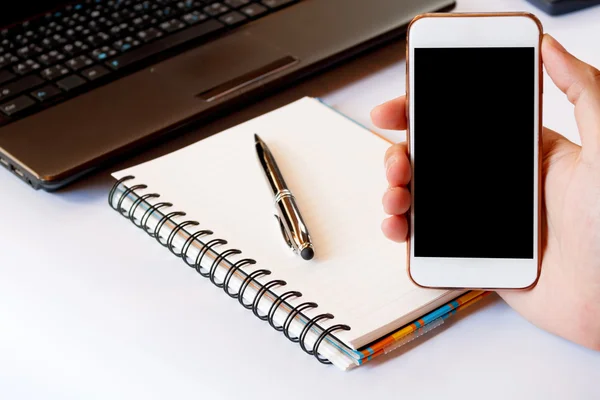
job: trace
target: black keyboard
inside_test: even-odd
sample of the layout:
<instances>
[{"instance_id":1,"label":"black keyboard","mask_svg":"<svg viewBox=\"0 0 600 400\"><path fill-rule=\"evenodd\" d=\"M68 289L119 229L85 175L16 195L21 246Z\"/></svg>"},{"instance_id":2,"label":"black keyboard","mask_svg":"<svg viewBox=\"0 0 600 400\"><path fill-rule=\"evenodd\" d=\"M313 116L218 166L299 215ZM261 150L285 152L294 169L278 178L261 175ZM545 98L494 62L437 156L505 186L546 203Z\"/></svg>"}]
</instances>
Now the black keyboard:
<instances>
[{"instance_id":1,"label":"black keyboard","mask_svg":"<svg viewBox=\"0 0 600 400\"><path fill-rule=\"evenodd\" d=\"M145 67L171 54L210 39L223 32L261 17L294 3L299 0L147 0L83 0L64 8L4 30L0 34L0 125L4 125L69 99Z\"/></svg>"}]
</instances>

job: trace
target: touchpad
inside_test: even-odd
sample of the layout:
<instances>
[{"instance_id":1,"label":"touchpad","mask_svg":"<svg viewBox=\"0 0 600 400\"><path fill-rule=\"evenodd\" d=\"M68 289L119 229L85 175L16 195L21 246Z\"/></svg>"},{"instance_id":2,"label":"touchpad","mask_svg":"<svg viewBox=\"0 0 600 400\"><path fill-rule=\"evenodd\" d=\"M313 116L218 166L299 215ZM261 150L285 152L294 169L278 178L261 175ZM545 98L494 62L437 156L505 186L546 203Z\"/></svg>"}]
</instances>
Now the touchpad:
<instances>
[{"instance_id":1,"label":"touchpad","mask_svg":"<svg viewBox=\"0 0 600 400\"><path fill-rule=\"evenodd\" d=\"M296 63L297 59L288 53L264 41L248 32L238 32L234 34L203 45L159 65L155 67L153 72L162 79L167 79L171 85L180 87L183 93L210 101L257 81Z\"/></svg>"}]
</instances>

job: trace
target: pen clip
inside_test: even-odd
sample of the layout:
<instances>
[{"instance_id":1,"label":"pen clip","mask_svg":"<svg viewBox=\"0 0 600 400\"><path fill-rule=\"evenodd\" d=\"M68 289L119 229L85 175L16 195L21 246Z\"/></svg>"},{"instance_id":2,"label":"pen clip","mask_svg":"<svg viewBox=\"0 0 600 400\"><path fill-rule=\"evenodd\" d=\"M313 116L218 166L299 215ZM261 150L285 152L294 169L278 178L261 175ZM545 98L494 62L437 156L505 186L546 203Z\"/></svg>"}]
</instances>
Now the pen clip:
<instances>
[{"instance_id":1,"label":"pen clip","mask_svg":"<svg viewBox=\"0 0 600 400\"><path fill-rule=\"evenodd\" d=\"M287 233L284 226L283 222L282 222L280 217L276 214L274 214L274 215L278 222L283 238L285 242L292 251L295 251L292 240L291 239Z\"/></svg>"}]
</instances>

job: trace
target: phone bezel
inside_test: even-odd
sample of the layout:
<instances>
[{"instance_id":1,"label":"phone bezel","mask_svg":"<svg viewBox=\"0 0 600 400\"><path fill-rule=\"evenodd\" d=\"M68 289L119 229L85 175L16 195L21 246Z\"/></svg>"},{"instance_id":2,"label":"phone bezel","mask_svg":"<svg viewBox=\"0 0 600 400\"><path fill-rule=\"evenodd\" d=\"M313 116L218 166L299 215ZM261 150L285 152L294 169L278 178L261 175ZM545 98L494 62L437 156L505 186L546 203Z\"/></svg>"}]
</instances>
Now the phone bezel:
<instances>
[{"instance_id":1,"label":"phone bezel","mask_svg":"<svg viewBox=\"0 0 600 400\"><path fill-rule=\"evenodd\" d=\"M412 21L408 29L407 40L407 113L408 125L407 136L410 162L414 169L414 150L411 139L414 132L414 111L410 106L414 85L414 65L410 61L414 56L414 49L421 47L535 47L535 64L533 65L536 85L534 89L535 113L535 143L534 156L536 160L534 171L536 186L534 190L535 194L534 227L534 259L445 258L414 257L413 217L412 208L409 218L408 258L407 262L409 277L419 286L433 288L494 289L525 289L535 285L539 277L540 263L540 243L541 163L541 149L542 71L540 50L543 31L541 24L531 13L497 13L495 14L426 14L418 16ZM411 194L415 192L411 181Z\"/></svg>"}]
</instances>

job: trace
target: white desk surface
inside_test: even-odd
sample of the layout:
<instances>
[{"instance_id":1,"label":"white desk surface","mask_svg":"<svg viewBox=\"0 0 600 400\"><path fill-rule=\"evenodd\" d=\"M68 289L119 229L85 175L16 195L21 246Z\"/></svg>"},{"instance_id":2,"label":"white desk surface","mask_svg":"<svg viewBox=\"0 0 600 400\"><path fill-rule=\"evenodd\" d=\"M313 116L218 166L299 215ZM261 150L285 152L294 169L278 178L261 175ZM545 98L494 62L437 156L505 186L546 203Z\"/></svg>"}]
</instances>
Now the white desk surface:
<instances>
[{"instance_id":1,"label":"white desk surface","mask_svg":"<svg viewBox=\"0 0 600 400\"><path fill-rule=\"evenodd\" d=\"M6 172L0 171L0 398L7 399L161 399L182 398L209 399L320 398L376 399L458 397L479 394L489 398L600 399L600 355L541 331L523 319L495 296L463 317L457 317L452 326L416 344L348 373L320 364L200 277L110 209L105 198L112 183L108 170L100 172L60 192L52 194L33 191ZM112 169L128 166L198 140L203 133L216 131L304 95L320 96L339 110L368 125L371 107L404 92L403 42L397 42L314 78L224 119L182 136ZM529 10L539 15L545 28L581 58L600 67L600 7L558 18L547 17L522 0L458 0L457 11ZM544 123L577 141L577 133L571 105L546 79ZM401 140L402 134L385 133L390 139Z\"/></svg>"}]
</instances>

